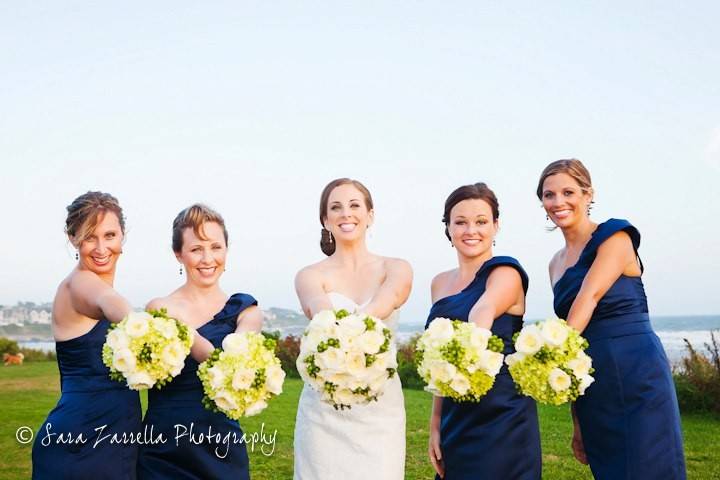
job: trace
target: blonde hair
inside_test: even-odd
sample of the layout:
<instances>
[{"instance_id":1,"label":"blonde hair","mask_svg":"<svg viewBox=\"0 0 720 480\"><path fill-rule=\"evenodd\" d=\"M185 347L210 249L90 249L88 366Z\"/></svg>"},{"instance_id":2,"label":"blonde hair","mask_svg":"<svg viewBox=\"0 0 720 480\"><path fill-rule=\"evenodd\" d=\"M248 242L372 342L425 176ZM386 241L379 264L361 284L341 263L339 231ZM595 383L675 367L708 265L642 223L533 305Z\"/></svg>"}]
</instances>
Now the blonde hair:
<instances>
[{"instance_id":1,"label":"blonde hair","mask_svg":"<svg viewBox=\"0 0 720 480\"><path fill-rule=\"evenodd\" d=\"M536 192L538 198L542 201L543 185L546 178L555 174L564 173L573 178L579 185L583 193L593 193L591 178L590 173L580 160L576 159L564 159L551 162L541 173Z\"/></svg>"},{"instance_id":2,"label":"blonde hair","mask_svg":"<svg viewBox=\"0 0 720 480\"><path fill-rule=\"evenodd\" d=\"M203 224L207 222L214 222L219 224L222 228L226 246L228 242L228 235L223 218L219 213L204 204L197 203L186 208L179 213L173 221L172 232L172 247L174 252L180 252L183 245L183 231L187 228L192 228L196 236L201 239L207 240L203 230Z\"/></svg>"},{"instance_id":3,"label":"blonde hair","mask_svg":"<svg viewBox=\"0 0 720 480\"><path fill-rule=\"evenodd\" d=\"M76 198L66 209L68 213L66 218L65 227L65 232L68 236L73 246L77 247L92 234L97 225L99 218L109 211L115 213L118 219L122 233L125 234L125 220L122 209L119 204L118 200L110 194L97 191L88 191L88 192Z\"/></svg>"}]
</instances>

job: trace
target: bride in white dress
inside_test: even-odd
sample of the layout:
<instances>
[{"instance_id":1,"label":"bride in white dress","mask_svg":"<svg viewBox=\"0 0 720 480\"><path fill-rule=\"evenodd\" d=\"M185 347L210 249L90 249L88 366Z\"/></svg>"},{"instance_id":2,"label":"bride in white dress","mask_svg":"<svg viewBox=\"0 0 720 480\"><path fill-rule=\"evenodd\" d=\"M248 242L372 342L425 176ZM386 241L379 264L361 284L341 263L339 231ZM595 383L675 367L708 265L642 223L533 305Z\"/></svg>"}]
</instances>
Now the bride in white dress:
<instances>
[{"instance_id":1,"label":"bride in white dress","mask_svg":"<svg viewBox=\"0 0 720 480\"><path fill-rule=\"evenodd\" d=\"M338 179L329 183L322 192L320 206L320 220L323 227L321 247L329 258L300 270L296 278L296 289L304 312L308 318L324 309L343 309L362 312L384 319L392 331L396 329L398 315L397 310L408 298L412 281L412 271L407 261L375 255L369 252L365 243L366 232L373 219L373 206L370 192L358 181L347 179ZM305 384L299 401L294 438L294 480L359 479L376 479L399 480L404 478L405 450L405 412L400 379L396 374L387 384L384 392L377 401L343 410L337 410L321 400L313 389Z\"/></svg>"}]
</instances>

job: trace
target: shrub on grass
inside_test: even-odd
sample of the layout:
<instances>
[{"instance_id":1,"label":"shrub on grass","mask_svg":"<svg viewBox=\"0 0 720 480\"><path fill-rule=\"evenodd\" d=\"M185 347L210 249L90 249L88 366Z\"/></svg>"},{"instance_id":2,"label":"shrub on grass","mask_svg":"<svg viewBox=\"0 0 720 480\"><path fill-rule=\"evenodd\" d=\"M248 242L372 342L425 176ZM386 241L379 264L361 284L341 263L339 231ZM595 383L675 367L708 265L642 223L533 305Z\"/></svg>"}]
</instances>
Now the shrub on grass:
<instances>
[{"instance_id":1,"label":"shrub on grass","mask_svg":"<svg viewBox=\"0 0 720 480\"><path fill-rule=\"evenodd\" d=\"M680 408L683 412L690 411L713 411L720 414L720 347L713 331L711 333L711 342L705 344L707 355L694 349L688 340L684 339L688 353L682 360L681 366L673 374Z\"/></svg>"}]
</instances>

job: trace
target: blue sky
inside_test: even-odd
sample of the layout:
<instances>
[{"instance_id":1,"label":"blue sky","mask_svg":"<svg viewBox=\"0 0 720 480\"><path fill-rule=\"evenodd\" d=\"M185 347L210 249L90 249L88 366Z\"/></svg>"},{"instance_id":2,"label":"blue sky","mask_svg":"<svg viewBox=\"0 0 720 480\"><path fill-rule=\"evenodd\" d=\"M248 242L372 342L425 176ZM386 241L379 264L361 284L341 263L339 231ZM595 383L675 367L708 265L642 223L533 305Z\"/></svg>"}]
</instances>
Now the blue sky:
<instances>
[{"instance_id":1,"label":"blue sky","mask_svg":"<svg viewBox=\"0 0 720 480\"><path fill-rule=\"evenodd\" d=\"M177 211L196 201L206 202L225 215L231 238L231 259L223 282L224 290L253 292L264 306L298 308L293 286L294 273L303 265L319 260L317 202L323 185L341 175L363 180L375 197L377 221L369 244L374 252L409 259L415 270L415 284L402 320L421 323L429 307L429 279L456 262L440 225L444 198L456 186L483 180L495 189L500 201L501 227L496 253L517 256L531 276L527 315L535 319L552 313L546 263L563 242L559 232L545 232L545 217L533 193L539 172L557 158L580 157L590 169L597 193L593 219L629 218L643 233L641 252L652 314L718 314L720 307L714 288L720 269L720 40L716 23L720 10L716 2L581 2L449 2L239 2L7 3L0 6L0 162L0 199L3 209L0 303L50 300L58 283L74 265L73 253L62 233L66 204L89 188L116 194L127 212L129 231L115 286L137 305L174 289L181 280L170 247L170 224Z\"/></svg>"}]
</instances>

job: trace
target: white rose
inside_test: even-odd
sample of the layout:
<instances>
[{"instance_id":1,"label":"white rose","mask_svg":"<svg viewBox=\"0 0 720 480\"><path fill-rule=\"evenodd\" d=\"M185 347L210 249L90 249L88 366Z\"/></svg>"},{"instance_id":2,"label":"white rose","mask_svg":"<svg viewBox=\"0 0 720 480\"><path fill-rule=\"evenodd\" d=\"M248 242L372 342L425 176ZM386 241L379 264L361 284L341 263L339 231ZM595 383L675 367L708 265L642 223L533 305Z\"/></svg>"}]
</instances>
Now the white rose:
<instances>
[{"instance_id":1,"label":"white rose","mask_svg":"<svg viewBox=\"0 0 720 480\"><path fill-rule=\"evenodd\" d=\"M114 369L118 371L123 373L133 371L136 367L136 359L134 355L131 350L127 348L123 348L113 353L113 360L112 364Z\"/></svg>"},{"instance_id":2,"label":"white rose","mask_svg":"<svg viewBox=\"0 0 720 480\"><path fill-rule=\"evenodd\" d=\"M212 388L216 390L222 388L224 384L227 377L224 371L220 367L216 365L208 369L209 382Z\"/></svg>"},{"instance_id":3,"label":"white rose","mask_svg":"<svg viewBox=\"0 0 720 480\"><path fill-rule=\"evenodd\" d=\"M350 375L355 376L360 375L366 368L366 361L365 354L361 351L353 350L346 353L345 358L345 362L347 370Z\"/></svg>"},{"instance_id":4,"label":"white rose","mask_svg":"<svg viewBox=\"0 0 720 480\"><path fill-rule=\"evenodd\" d=\"M381 332L377 331L367 331L360 335L357 340L356 345L360 348L366 353L371 354L377 353L380 348L385 342L385 336Z\"/></svg>"},{"instance_id":5,"label":"white rose","mask_svg":"<svg viewBox=\"0 0 720 480\"><path fill-rule=\"evenodd\" d=\"M454 330L452 321L446 318L439 317L433 320L430 324L426 332L434 346L448 342L454 335Z\"/></svg>"},{"instance_id":6,"label":"white rose","mask_svg":"<svg viewBox=\"0 0 720 480\"><path fill-rule=\"evenodd\" d=\"M266 387L269 392L278 395L282 392L283 383L286 375L282 368L276 365L269 367L266 371Z\"/></svg>"},{"instance_id":7,"label":"white rose","mask_svg":"<svg viewBox=\"0 0 720 480\"><path fill-rule=\"evenodd\" d=\"M567 366L573 370L574 375L578 378L588 374L590 369L592 365L592 359L588 355L581 351L577 355L576 357L568 362Z\"/></svg>"},{"instance_id":8,"label":"white rose","mask_svg":"<svg viewBox=\"0 0 720 480\"><path fill-rule=\"evenodd\" d=\"M336 318L335 313L331 310L324 310L317 313L311 320L309 324L309 330L316 330L320 332L329 333L335 333L336 325Z\"/></svg>"},{"instance_id":9,"label":"white rose","mask_svg":"<svg viewBox=\"0 0 720 480\"><path fill-rule=\"evenodd\" d=\"M153 324L154 328L166 339L170 339L178 336L179 333L175 321L163 318L153 318Z\"/></svg>"},{"instance_id":10,"label":"white rose","mask_svg":"<svg viewBox=\"0 0 720 480\"><path fill-rule=\"evenodd\" d=\"M258 414L264 410L267 406L267 403L263 400L259 400L254 403L250 405L246 408L244 412L245 416L253 416Z\"/></svg>"},{"instance_id":11,"label":"white rose","mask_svg":"<svg viewBox=\"0 0 720 480\"><path fill-rule=\"evenodd\" d=\"M175 365L171 367L170 371L170 375L173 377L175 377L180 374L182 370L184 365Z\"/></svg>"},{"instance_id":12,"label":"white rose","mask_svg":"<svg viewBox=\"0 0 720 480\"><path fill-rule=\"evenodd\" d=\"M451 388L461 396L466 394L470 388L470 383L468 379L463 375L457 375L450 384L450 388Z\"/></svg>"},{"instance_id":13,"label":"white rose","mask_svg":"<svg viewBox=\"0 0 720 480\"><path fill-rule=\"evenodd\" d=\"M594 378L591 376L586 374L579 377L579 387L578 385L579 394L582 395L584 394L586 389L594 382Z\"/></svg>"},{"instance_id":14,"label":"white rose","mask_svg":"<svg viewBox=\"0 0 720 480\"><path fill-rule=\"evenodd\" d=\"M107 343L113 351L123 349L129 347L130 340L126 333L120 328L114 328L108 333L107 338Z\"/></svg>"},{"instance_id":15,"label":"white rose","mask_svg":"<svg viewBox=\"0 0 720 480\"><path fill-rule=\"evenodd\" d=\"M528 325L521 330L515 343L516 351L529 355L535 354L543 345L543 339L539 328L535 325Z\"/></svg>"},{"instance_id":16,"label":"white rose","mask_svg":"<svg viewBox=\"0 0 720 480\"><path fill-rule=\"evenodd\" d=\"M337 334L340 339L347 342L348 340L353 341L365 332L365 324L362 317L353 314L343 318L338 321Z\"/></svg>"},{"instance_id":17,"label":"white rose","mask_svg":"<svg viewBox=\"0 0 720 480\"><path fill-rule=\"evenodd\" d=\"M179 340L175 340L177 341L172 342L165 347L162 352L161 358L164 363L171 366L178 366L184 364L185 356L185 352L183 347Z\"/></svg>"},{"instance_id":18,"label":"white rose","mask_svg":"<svg viewBox=\"0 0 720 480\"><path fill-rule=\"evenodd\" d=\"M490 376L494 376L498 374L502 366L504 357L503 354L489 350L485 350L480 353L479 365L482 370Z\"/></svg>"},{"instance_id":19,"label":"white rose","mask_svg":"<svg viewBox=\"0 0 720 480\"><path fill-rule=\"evenodd\" d=\"M251 369L243 368L237 370L234 374L232 380L232 385L233 389L242 391L249 389L253 382L255 378L255 372Z\"/></svg>"},{"instance_id":20,"label":"white rose","mask_svg":"<svg viewBox=\"0 0 720 480\"><path fill-rule=\"evenodd\" d=\"M139 371L129 374L127 378L127 383L129 388L135 390L139 390L148 389L152 387L155 382L152 378L147 372L143 371Z\"/></svg>"},{"instance_id":21,"label":"white rose","mask_svg":"<svg viewBox=\"0 0 720 480\"><path fill-rule=\"evenodd\" d=\"M249 344L248 339L246 335L242 333L233 333L226 336L223 340L222 345L222 349L226 352L233 354L247 354L249 350Z\"/></svg>"},{"instance_id":22,"label":"white rose","mask_svg":"<svg viewBox=\"0 0 720 480\"><path fill-rule=\"evenodd\" d=\"M131 312L126 318L125 330L128 336L136 338L146 334L149 329L149 323L153 318L148 312Z\"/></svg>"},{"instance_id":23,"label":"white rose","mask_svg":"<svg viewBox=\"0 0 720 480\"><path fill-rule=\"evenodd\" d=\"M511 366L519 362L520 362L526 358L526 354L520 352L516 352L505 357L505 363L509 366Z\"/></svg>"},{"instance_id":24,"label":"white rose","mask_svg":"<svg viewBox=\"0 0 720 480\"><path fill-rule=\"evenodd\" d=\"M556 319L551 319L544 322L541 328L541 334L546 343L553 346L560 346L564 343L568 336L568 328L563 323Z\"/></svg>"},{"instance_id":25,"label":"white rose","mask_svg":"<svg viewBox=\"0 0 720 480\"><path fill-rule=\"evenodd\" d=\"M238 408L237 404L231 393L225 390L222 390L217 393L213 399L216 404L221 410L230 411L234 410Z\"/></svg>"},{"instance_id":26,"label":"white rose","mask_svg":"<svg viewBox=\"0 0 720 480\"><path fill-rule=\"evenodd\" d=\"M549 375L548 381L552 389L557 392L561 392L567 390L571 385L571 378L567 373L562 370L558 368L554 368Z\"/></svg>"},{"instance_id":27,"label":"white rose","mask_svg":"<svg viewBox=\"0 0 720 480\"><path fill-rule=\"evenodd\" d=\"M311 329L307 334L302 337L301 342L301 352L307 352L316 351L319 343L324 340L324 337L319 330Z\"/></svg>"},{"instance_id":28,"label":"white rose","mask_svg":"<svg viewBox=\"0 0 720 480\"><path fill-rule=\"evenodd\" d=\"M470 344L474 349L483 350L487 349L488 341L492 334L490 330L480 327L476 327L471 330L469 340L470 340Z\"/></svg>"},{"instance_id":29,"label":"white rose","mask_svg":"<svg viewBox=\"0 0 720 480\"><path fill-rule=\"evenodd\" d=\"M345 365L345 356L343 352L336 348L331 347L321 353L315 354L315 364L322 369L334 372L338 372L344 369Z\"/></svg>"},{"instance_id":30,"label":"white rose","mask_svg":"<svg viewBox=\"0 0 720 480\"><path fill-rule=\"evenodd\" d=\"M457 368L453 365L445 361L441 360L439 361L435 361L430 367L430 374L432 378L439 382L450 382L456 376L457 372Z\"/></svg>"}]
</instances>

